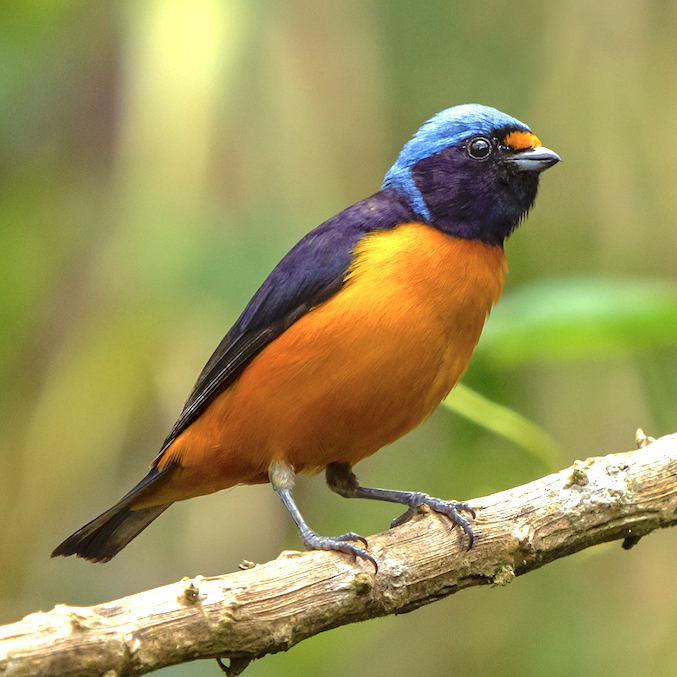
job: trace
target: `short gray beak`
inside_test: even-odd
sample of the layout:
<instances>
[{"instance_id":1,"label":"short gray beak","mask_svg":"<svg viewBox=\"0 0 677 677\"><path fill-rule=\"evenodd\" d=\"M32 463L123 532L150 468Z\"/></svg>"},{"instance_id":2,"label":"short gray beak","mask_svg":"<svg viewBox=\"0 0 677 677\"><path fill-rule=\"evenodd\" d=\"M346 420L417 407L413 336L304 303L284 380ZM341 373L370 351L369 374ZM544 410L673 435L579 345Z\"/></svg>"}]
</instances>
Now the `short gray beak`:
<instances>
[{"instance_id":1,"label":"short gray beak","mask_svg":"<svg viewBox=\"0 0 677 677\"><path fill-rule=\"evenodd\" d=\"M516 152L505 157L505 162L513 166L519 171L532 171L541 172L551 167L562 160L553 150L540 146L533 148Z\"/></svg>"}]
</instances>

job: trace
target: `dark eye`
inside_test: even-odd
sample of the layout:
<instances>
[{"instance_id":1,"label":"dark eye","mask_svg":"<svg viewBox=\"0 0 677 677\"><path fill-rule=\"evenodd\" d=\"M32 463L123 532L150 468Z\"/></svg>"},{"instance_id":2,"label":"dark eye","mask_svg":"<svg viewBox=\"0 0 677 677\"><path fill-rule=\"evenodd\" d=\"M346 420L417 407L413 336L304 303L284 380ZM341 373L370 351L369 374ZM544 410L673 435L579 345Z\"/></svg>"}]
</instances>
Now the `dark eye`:
<instances>
[{"instance_id":1,"label":"dark eye","mask_svg":"<svg viewBox=\"0 0 677 677\"><path fill-rule=\"evenodd\" d=\"M472 140L468 145L468 154L474 159L485 159L491 154L492 150L491 142L486 137L479 137Z\"/></svg>"}]
</instances>

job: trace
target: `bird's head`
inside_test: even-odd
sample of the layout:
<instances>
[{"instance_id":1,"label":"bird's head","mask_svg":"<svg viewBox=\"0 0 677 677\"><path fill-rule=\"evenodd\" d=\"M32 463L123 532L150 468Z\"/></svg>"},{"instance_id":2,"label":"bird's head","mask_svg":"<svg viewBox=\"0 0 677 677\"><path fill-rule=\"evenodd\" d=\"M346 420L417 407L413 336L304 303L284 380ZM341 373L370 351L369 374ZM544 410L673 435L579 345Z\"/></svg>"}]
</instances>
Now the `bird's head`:
<instances>
[{"instance_id":1,"label":"bird's head","mask_svg":"<svg viewBox=\"0 0 677 677\"><path fill-rule=\"evenodd\" d=\"M531 208L536 196L540 173L561 160L557 154L541 145L540 141L524 123L493 108L475 104L465 104L446 109L427 121L404 147L396 162L384 178L383 189L394 189L408 202L411 209L421 219L452 235L481 240L490 244L501 244Z\"/></svg>"}]
</instances>

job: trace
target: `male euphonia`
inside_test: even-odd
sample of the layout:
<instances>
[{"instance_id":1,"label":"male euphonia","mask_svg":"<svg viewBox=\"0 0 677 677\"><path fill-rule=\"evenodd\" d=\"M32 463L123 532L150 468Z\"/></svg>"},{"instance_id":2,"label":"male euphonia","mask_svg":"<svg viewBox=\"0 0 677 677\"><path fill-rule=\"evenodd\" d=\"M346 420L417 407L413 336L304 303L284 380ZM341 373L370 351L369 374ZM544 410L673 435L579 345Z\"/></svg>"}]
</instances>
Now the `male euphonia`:
<instances>
[{"instance_id":1,"label":"male euphonia","mask_svg":"<svg viewBox=\"0 0 677 677\"><path fill-rule=\"evenodd\" d=\"M361 487L351 468L359 461L401 437L428 418L464 374L486 318L501 293L506 265L503 244L535 202L540 173L560 161L522 122L487 106L472 104L448 108L427 121L403 149L378 192L335 215L300 240L269 275L210 358L147 476L116 504L61 543L51 555L77 555L93 562L107 562L174 502L241 484L270 483L295 521L305 548L341 551L374 562L365 539L351 532L337 537L321 537L306 524L292 496L295 474L325 471L329 488L345 497L383 500L407 505L407 514L423 503L461 527L473 544L471 524L460 512L474 513L466 504L441 500L422 493Z\"/></svg>"}]
</instances>

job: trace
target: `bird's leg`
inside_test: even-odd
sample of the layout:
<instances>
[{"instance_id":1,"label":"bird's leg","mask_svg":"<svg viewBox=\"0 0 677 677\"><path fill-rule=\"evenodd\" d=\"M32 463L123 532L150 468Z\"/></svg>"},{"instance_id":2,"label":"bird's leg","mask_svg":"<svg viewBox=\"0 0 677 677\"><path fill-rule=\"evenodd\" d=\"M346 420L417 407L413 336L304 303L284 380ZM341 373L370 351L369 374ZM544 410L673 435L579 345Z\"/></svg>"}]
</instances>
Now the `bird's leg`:
<instances>
[{"instance_id":1,"label":"bird's leg","mask_svg":"<svg viewBox=\"0 0 677 677\"><path fill-rule=\"evenodd\" d=\"M446 501L433 497L421 492L411 492L362 487L348 463L332 463L326 467L326 481L331 490L347 498L361 498L385 501L402 504L408 506L408 511L391 522L391 527L398 526L408 520L420 505L426 505L434 511L442 514L449 518L454 526L458 525L467 535L469 540L468 549L472 547L474 537L473 530L469 522L460 512L467 512L475 519L475 512L465 503Z\"/></svg>"},{"instance_id":2,"label":"bird's leg","mask_svg":"<svg viewBox=\"0 0 677 677\"><path fill-rule=\"evenodd\" d=\"M366 539L352 532L335 537L328 537L320 536L307 525L296 505L291 493L294 484L295 476L293 468L284 463L275 461L270 464L268 474L273 488L280 498L296 524L302 541L306 548L310 550L333 550L345 553L368 560L378 569L377 561L364 549L350 543L350 541L359 541L368 546Z\"/></svg>"}]
</instances>

